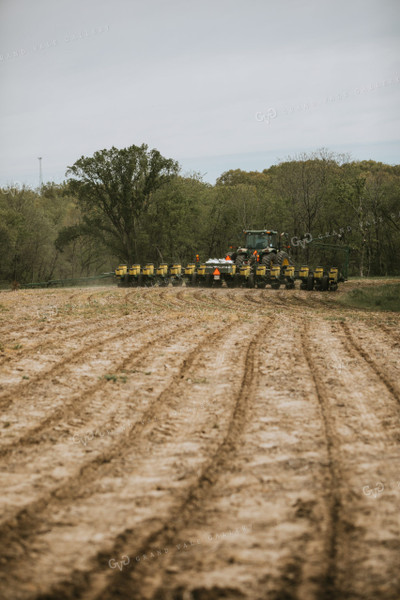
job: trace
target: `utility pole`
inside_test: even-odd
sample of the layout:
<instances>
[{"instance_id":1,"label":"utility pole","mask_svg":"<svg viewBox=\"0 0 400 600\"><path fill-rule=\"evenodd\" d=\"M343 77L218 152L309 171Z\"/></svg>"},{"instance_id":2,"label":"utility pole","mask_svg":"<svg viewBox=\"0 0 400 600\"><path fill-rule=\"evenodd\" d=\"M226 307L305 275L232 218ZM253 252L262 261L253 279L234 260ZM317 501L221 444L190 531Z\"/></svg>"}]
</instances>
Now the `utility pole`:
<instances>
[{"instance_id":1,"label":"utility pole","mask_svg":"<svg viewBox=\"0 0 400 600\"><path fill-rule=\"evenodd\" d=\"M43 183L42 178L42 157L38 157L39 163L39 190L41 191Z\"/></svg>"}]
</instances>

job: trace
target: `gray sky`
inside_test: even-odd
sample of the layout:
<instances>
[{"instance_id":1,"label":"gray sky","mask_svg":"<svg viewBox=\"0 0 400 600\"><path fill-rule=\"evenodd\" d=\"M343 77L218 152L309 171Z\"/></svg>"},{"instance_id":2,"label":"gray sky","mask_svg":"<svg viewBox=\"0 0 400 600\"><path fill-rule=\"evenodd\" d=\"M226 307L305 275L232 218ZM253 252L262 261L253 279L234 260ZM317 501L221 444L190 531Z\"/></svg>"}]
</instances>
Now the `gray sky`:
<instances>
[{"instance_id":1,"label":"gray sky","mask_svg":"<svg viewBox=\"0 0 400 600\"><path fill-rule=\"evenodd\" d=\"M198 171L210 182L227 169L261 170L287 157L325 147L332 151L350 153L354 159L371 159L398 165L400 144L400 23L400 4L399 0L204 0L196 2L189 0L0 0L0 186L16 183L38 186L39 156L43 157L43 180L63 181L67 167L82 155L90 155L98 149L146 144L181 163L183 172Z\"/></svg>"}]
</instances>

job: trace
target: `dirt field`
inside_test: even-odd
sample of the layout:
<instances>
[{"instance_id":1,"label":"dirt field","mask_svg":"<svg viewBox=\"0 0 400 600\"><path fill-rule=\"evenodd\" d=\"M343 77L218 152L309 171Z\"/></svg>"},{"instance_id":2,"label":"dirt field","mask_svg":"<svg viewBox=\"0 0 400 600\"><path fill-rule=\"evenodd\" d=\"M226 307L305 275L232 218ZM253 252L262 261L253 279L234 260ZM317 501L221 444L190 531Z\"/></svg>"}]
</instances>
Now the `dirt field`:
<instances>
[{"instance_id":1,"label":"dirt field","mask_svg":"<svg viewBox=\"0 0 400 600\"><path fill-rule=\"evenodd\" d=\"M255 600L400 600L400 316L344 309L336 305L337 294L283 290L246 290L174 288L126 289L103 287L76 289L0 292L0 465L0 598L10 600L43 599L211 600L219 598ZM361 283L340 285L342 291Z\"/></svg>"}]
</instances>

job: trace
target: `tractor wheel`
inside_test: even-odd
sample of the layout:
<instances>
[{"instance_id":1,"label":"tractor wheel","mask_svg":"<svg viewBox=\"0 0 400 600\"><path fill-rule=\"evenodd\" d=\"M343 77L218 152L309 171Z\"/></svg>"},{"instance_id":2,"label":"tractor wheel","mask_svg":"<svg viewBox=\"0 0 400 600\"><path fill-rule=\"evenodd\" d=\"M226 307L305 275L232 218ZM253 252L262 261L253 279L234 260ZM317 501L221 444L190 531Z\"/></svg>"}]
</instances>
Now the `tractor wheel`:
<instances>
[{"instance_id":1,"label":"tractor wheel","mask_svg":"<svg viewBox=\"0 0 400 600\"><path fill-rule=\"evenodd\" d=\"M312 275L309 275L307 280L306 287L303 289L307 289L308 291L312 291L314 287L314 279Z\"/></svg>"},{"instance_id":2,"label":"tractor wheel","mask_svg":"<svg viewBox=\"0 0 400 600\"><path fill-rule=\"evenodd\" d=\"M277 255L274 253L270 253L264 255L261 260L261 265L265 265L266 269L270 269L272 265L277 264ZM274 289L279 289L281 283L273 281L275 282L271 284L271 288Z\"/></svg>"},{"instance_id":3,"label":"tractor wheel","mask_svg":"<svg viewBox=\"0 0 400 600\"><path fill-rule=\"evenodd\" d=\"M293 289L295 288L295 284L294 281L287 281L285 285L286 289Z\"/></svg>"},{"instance_id":4,"label":"tractor wheel","mask_svg":"<svg viewBox=\"0 0 400 600\"><path fill-rule=\"evenodd\" d=\"M275 261L272 259L276 257L277 256L273 253L268 253L270 254L264 254L261 260L261 264L266 266L267 269L269 269L271 265L271 262L273 265Z\"/></svg>"},{"instance_id":5,"label":"tractor wheel","mask_svg":"<svg viewBox=\"0 0 400 600\"><path fill-rule=\"evenodd\" d=\"M261 289L265 289L266 287L266 283L263 281L259 281L257 284L257 288Z\"/></svg>"},{"instance_id":6,"label":"tractor wheel","mask_svg":"<svg viewBox=\"0 0 400 600\"><path fill-rule=\"evenodd\" d=\"M287 252L283 251L279 251L275 256L274 254L274 261L273 259L274 264L276 264L282 267L284 267L289 266L293 264Z\"/></svg>"},{"instance_id":7,"label":"tractor wheel","mask_svg":"<svg viewBox=\"0 0 400 600\"><path fill-rule=\"evenodd\" d=\"M329 277L326 275L322 277L321 291L327 291L329 288Z\"/></svg>"},{"instance_id":8,"label":"tractor wheel","mask_svg":"<svg viewBox=\"0 0 400 600\"><path fill-rule=\"evenodd\" d=\"M233 277L226 278L227 287L230 288L235 288L236 286L236 279L234 275Z\"/></svg>"},{"instance_id":9,"label":"tractor wheel","mask_svg":"<svg viewBox=\"0 0 400 600\"><path fill-rule=\"evenodd\" d=\"M237 269L238 272L240 268L245 263L246 257L244 254L240 254L236 257L235 262Z\"/></svg>"},{"instance_id":10,"label":"tractor wheel","mask_svg":"<svg viewBox=\"0 0 400 600\"><path fill-rule=\"evenodd\" d=\"M329 290L332 291L337 291L338 287L338 284L337 283L333 283L330 287Z\"/></svg>"}]
</instances>

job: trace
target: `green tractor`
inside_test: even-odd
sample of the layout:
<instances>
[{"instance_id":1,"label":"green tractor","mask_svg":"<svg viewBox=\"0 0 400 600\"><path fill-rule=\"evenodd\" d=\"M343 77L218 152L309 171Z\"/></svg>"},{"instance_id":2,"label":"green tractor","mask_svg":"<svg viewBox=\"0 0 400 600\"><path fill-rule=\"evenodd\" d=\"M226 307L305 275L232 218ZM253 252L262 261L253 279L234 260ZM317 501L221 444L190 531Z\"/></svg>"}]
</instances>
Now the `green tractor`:
<instances>
[{"instance_id":1,"label":"green tractor","mask_svg":"<svg viewBox=\"0 0 400 600\"><path fill-rule=\"evenodd\" d=\"M294 287L294 280L290 271L290 277L283 278L287 268L292 266L293 264L287 252L281 249L281 239L285 234L279 235L277 231L264 229L265 230L244 230L245 238L245 245L236 249L230 254L230 258L234 261L238 272L246 273L248 287L264 287L268 282L273 287L279 287L281 283L285 282L286 287ZM244 269L249 265L251 269Z\"/></svg>"},{"instance_id":2,"label":"green tractor","mask_svg":"<svg viewBox=\"0 0 400 600\"><path fill-rule=\"evenodd\" d=\"M253 264L257 262L264 265L268 268L273 264L281 266L290 266L291 260L287 252L280 249L281 244L279 238L286 234L279 235L277 231L269 230L245 230L245 245L236 249L231 255L231 258L235 263L238 268L244 264Z\"/></svg>"}]
</instances>

